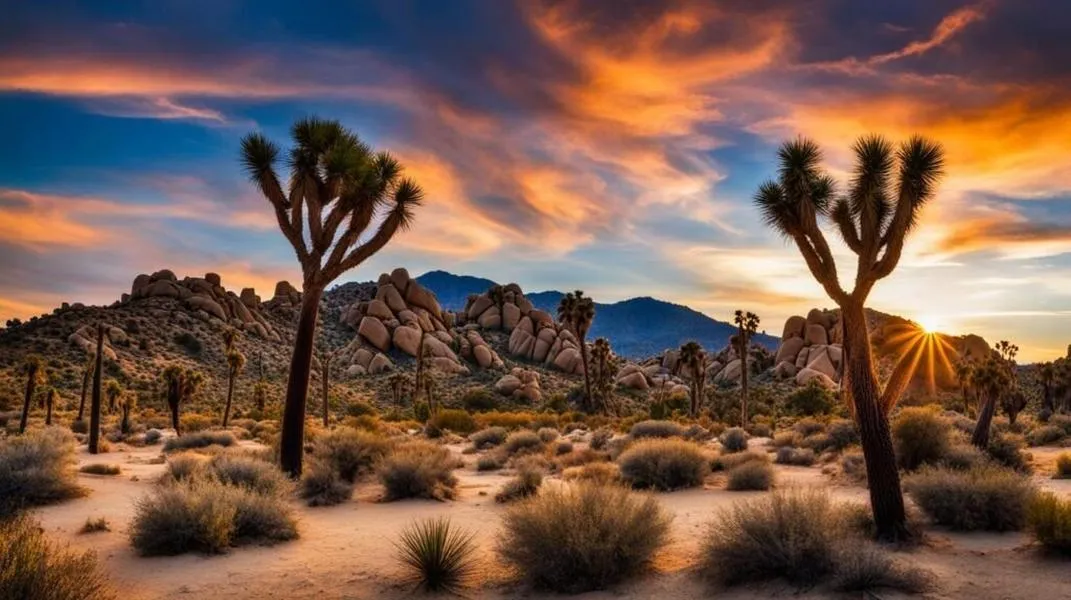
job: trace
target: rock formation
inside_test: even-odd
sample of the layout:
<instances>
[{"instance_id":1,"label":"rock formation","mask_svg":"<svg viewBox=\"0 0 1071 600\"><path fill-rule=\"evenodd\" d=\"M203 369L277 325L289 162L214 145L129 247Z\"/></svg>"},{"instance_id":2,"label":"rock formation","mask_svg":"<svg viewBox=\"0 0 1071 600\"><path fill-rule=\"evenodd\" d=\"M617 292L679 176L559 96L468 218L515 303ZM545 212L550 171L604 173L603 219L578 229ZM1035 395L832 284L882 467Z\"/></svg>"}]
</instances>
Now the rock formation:
<instances>
[{"instance_id":1,"label":"rock formation","mask_svg":"<svg viewBox=\"0 0 1071 600\"><path fill-rule=\"evenodd\" d=\"M534 404L540 402L542 398L538 371L528 370L516 367L508 374L499 379L494 386L495 392L503 396L519 401L524 401Z\"/></svg>"},{"instance_id":2,"label":"rock formation","mask_svg":"<svg viewBox=\"0 0 1071 600\"><path fill-rule=\"evenodd\" d=\"M812 309L806 317L798 316L790 317L785 323L781 344L774 358L774 376L781 379L794 378L797 383L801 385L814 381L828 389L835 389L839 380L843 338L837 313L816 309Z\"/></svg>"}]
</instances>

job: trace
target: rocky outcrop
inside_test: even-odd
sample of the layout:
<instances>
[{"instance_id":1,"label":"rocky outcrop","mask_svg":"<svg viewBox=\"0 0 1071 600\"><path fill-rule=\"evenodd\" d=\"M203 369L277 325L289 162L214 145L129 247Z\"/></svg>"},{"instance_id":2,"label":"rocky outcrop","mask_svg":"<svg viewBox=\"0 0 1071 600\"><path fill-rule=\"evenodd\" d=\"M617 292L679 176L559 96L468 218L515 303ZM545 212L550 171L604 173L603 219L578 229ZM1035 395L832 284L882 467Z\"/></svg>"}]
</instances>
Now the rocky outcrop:
<instances>
[{"instance_id":1,"label":"rocky outcrop","mask_svg":"<svg viewBox=\"0 0 1071 600\"><path fill-rule=\"evenodd\" d=\"M172 271L164 269L150 275L140 274L135 278L129 295L125 295L121 303L135 302L147 298L171 298L181 301L197 316L203 320L215 320L223 322L239 330L273 341L281 341L281 338L261 312L262 306L253 288L244 288L240 296L223 288L221 278L218 274L208 273L202 278L187 277L179 281ZM300 303L300 294L284 281L276 287L276 296L280 297L280 289L287 291L287 302Z\"/></svg>"},{"instance_id":2,"label":"rocky outcrop","mask_svg":"<svg viewBox=\"0 0 1071 600\"><path fill-rule=\"evenodd\" d=\"M842 358L842 343L843 338L837 312L812 309L806 317L793 316L786 320L781 343L774 360L773 376L780 379L793 379L802 386L814 380L828 389L835 389L839 380L840 366Z\"/></svg>"},{"instance_id":3,"label":"rocky outcrop","mask_svg":"<svg viewBox=\"0 0 1071 600\"><path fill-rule=\"evenodd\" d=\"M541 392L538 371L528 370L517 367L497 381L494 386L495 392L503 396L511 398L517 401L522 401L534 404L541 402Z\"/></svg>"},{"instance_id":4,"label":"rocky outcrop","mask_svg":"<svg viewBox=\"0 0 1071 600\"><path fill-rule=\"evenodd\" d=\"M628 363L621 367L616 376L617 385L623 388L641 391L655 391L669 395L686 394L690 391L686 382L674 373L666 364L676 365L676 351L668 351L661 357L655 357L641 363Z\"/></svg>"}]
</instances>

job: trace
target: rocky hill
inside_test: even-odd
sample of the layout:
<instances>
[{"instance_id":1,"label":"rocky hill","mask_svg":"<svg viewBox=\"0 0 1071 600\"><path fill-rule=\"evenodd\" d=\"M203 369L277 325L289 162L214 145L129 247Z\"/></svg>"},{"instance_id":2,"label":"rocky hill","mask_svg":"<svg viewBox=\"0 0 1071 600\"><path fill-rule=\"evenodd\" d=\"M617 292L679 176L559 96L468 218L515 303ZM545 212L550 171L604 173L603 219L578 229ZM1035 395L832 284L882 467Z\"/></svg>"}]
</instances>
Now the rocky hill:
<instances>
[{"instance_id":1,"label":"rocky hill","mask_svg":"<svg viewBox=\"0 0 1071 600\"><path fill-rule=\"evenodd\" d=\"M734 325L713 319L688 307L648 297L641 297L610 304L596 303L596 316L589 334L591 338L606 337L617 354L634 359L641 359L659 354L668 349L678 348L687 341L694 340L706 348L716 350L725 347L736 330ZM415 279L438 296L443 309L458 310L464 308L469 295L482 293L496 283L490 280L476 277L455 275L442 271L432 271ZM544 291L525 295L534 307L553 315L564 293L558 291ZM763 334L754 336L754 342L771 350L776 349L780 338Z\"/></svg>"}]
</instances>

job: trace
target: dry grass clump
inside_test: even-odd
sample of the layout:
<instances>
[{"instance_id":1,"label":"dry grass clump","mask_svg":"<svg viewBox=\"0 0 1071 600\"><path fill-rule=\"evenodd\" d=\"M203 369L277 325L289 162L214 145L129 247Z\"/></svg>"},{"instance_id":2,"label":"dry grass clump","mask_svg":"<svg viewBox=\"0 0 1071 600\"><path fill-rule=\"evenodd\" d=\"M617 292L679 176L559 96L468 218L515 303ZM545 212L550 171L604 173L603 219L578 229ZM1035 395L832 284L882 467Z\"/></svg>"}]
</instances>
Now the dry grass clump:
<instances>
[{"instance_id":1,"label":"dry grass clump","mask_svg":"<svg viewBox=\"0 0 1071 600\"><path fill-rule=\"evenodd\" d=\"M25 435L10 437L0 440L0 519L13 514L22 508L45 505L85 495L86 490L77 484L74 436L68 431L55 426L41 430L30 430Z\"/></svg>"},{"instance_id":2,"label":"dry grass clump","mask_svg":"<svg viewBox=\"0 0 1071 600\"><path fill-rule=\"evenodd\" d=\"M235 445L237 441L231 432L223 431L197 431L168 439L164 445L164 452L172 452L178 450L183 450L203 448L214 446L229 447Z\"/></svg>"},{"instance_id":3,"label":"dry grass clump","mask_svg":"<svg viewBox=\"0 0 1071 600\"><path fill-rule=\"evenodd\" d=\"M801 435L794 431L780 431L775 434L769 443L773 447L778 448L795 447L799 445L803 438Z\"/></svg>"},{"instance_id":4,"label":"dry grass clump","mask_svg":"<svg viewBox=\"0 0 1071 600\"><path fill-rule=\"evenodd\" d=\"M681 437L685 430L678 424L672 421L658 420L645 420L634 424L631 428L629 434L633 439Z\"/></svg>"},{"instance_id":5,"label":"dry grass clump","mask_svg":"<svg viewBox=\"0 0 1071 600\"><path fill-rule=\"evenodd\" d=\"M564 470L562 474L563 479L567 481L583 481L606 485L619 483L621 480L620 468L614 463L610 462L594 462L575 467L571 467Z\"/></svg>"},{"instance_id":6,"label":"dry grass clump","mask_svg":"<svg viewBox=\"0 0 1071 600\"><path fill-rule=\"evenodd\" d=\"M343 480L327 461L314 459L303 473L299 489L299 494L311 507L336 505L349 500L352 496L354 487L353 483Z\"/></svg>"},{"instance_id":7,"label":"dry grass clump","mask_svg":"<svg viewBox=\"0 0 1071 600\"><path fill-rule=\"evenodd\" d=\"M557 428L549 427L542 427L537 432L537 434L544 443L549 443L556 440L560 437L560 433Z\"/></svg>"},{"instance_id":8,"label":"dry grass clump","mask_svg":"<svg viewBox=\"0 0 1071 600\"><path fill-rule=\"evenodd\" d=\"M119 475L121 471L120 465L101 463L89 463L79 468L79 472L87 474L104 475L110 476Z\"/></svg>"},{"instance_id":9,"label":"dry grass clump","mask_svg":"<svg viewBox=\"0 0 1071 600\"><path fill-rule=\"evenodd\" d=\"M0 520L0 598L10 599L75 600L110 600L116 597L111 590L103 573L98 569L95 554L91 552L77 553L48 540L40 526L25 516Z\"/></svg>"},{"instance_id":10,"label":"dry grass clump","mask_svg":"<svg viewBox=\"0 0 1071 600\"><path fill-rule=\"evenodd\" d=\"M746 431L738 427L733 427L723 432L719 439L723 449L727 453L732 453L741 452L747 449L747 444L749 437Z\"/></svg>"},{"instance_id":11,"label":"dry grass clump","mask_svg":"<svg viewBox=\"0 0 1071 600\"><path fill-rule=\"evenodd\" d=\"M826 426L822 423L811 417L805 417L796 422L793 426L793 430L803 438L826 432Z\"/></svg>"},{"instance_id":12,"label":"dry grass clump","mask_svg":"<svg viewBox=\"0 0 1071 600\"><path fill-rule=\"evenodd\" d=\"M761 491L768 490L773 484L775 475L772 467L768 461L761 461L751 460L729 469L727 473L727 491Z\"/></svg>"},{"instance_id":13,"label":"dry grass clump","mask_svg":"<svg viewBox=\"0 0 1071 600\"><path fill-rule=\"evenodd\" d=\"M400 444L378 464L376 471L379 479L386 489L385 499L389 501L411 498L423 498L441 500L453 499L458 479L453 474L453 470L461 465L459 460L452 455L448 449L430 442L417 440Z\"/></svg>"},{"instance_id":14,"label":"dry grass clump","mask_svg":"<svg viewBox=\"0 0 1071 600\"><path fill-rule=\"evenodd\" d=\"M958 470L968 470L975 467L984 465L990 460L987 454L984 453L973 445L960 443L951 445L940 460L939 465L948 468Z\"/></svg>"},{"instance_id":15,"label":"dry grass clump","mask_svg":"<svg viewBox=\"0 0 1071 600\"><path fill-rule=\"evenodd\" d=\"M554 460L559 469L564 469L578 466L593 462L599 462L608 461L609 457L606 453L589 448L580 449L573 449L566 453L557 455Z\"/></svg>"},{"instance_id":16,"label":"dry grass clump","mask_svg":"<svg viewBox=\"0 0 1071 600\"><path fill-rule=\"evenodd\" d=\"M614 433L611 429L604 427L593 432L589 443L589 447L594 450L604 450L609 442L613 437Z\"/></svg>"},{"instance_id":17,"label":"dry grass clump","mask_svg":"<svg viewBox=\"0 0 1071 600\"><path fill-rule=\"evenodd\" d=\"M466 435L470 434L478 429L477 423L473 416L465 410L457 409L444 409L438 411L429 418L427 425L429 429L438 430L447 430L462 435Z\"/></svg>"},{"instance_id":18,"label":"dry grass clump","mask_svg":"<svg viewBox=\"0 0 1071 600\"><path fill-rule=\"evenodd\" d=\"M925 513L938 524L957 530L968 531L977 530L1000 531L1021 530L1025 524L1027 509L1036 491L1029 478L1013 471L990 465L984 465L965 471L959 471L942 468L927 467L905 480L905 487Z\"/></svg>"},{"instance_id":19,"label":"dry grass clump","mask_svg":"<svg viewBox=\"0 0 1071 600\"><path fill-rule=\"evenodd\" d=\"M1071 453L1062 453L1056 458L1055 465L1055 472L1053 478L1056 479L1066 479L1071 478Z\"/></svg>"},{"instance_id":20,"label":"dry grass clump","mask_svg":"<svg viewBox=\"0 0 1071 600\"><path fill-rule=\"evenodd\" d=\"M86 534L98 532L109 531L111 530L108 520L104 517L99 517L95 519L86 517L87 519L83 526L79 531L80 534Z\"/></svg>"},{"instance_id":21,"label":"dry grass clump","mask_svg":"<svg viewBox=\"0 0 1071 600\"><path fill-rule=\"evenodd\" d=\"M634 487L643 489L650 488L666 491L699 486L709 472L709 458L697 444L677 439L661 439L657 438L644 440L636 443L620 455L617 460L623 480Z\"/></svg>"},{"instance_id":22,"label":"dry grass clump","mask_svg":"<svg viewBox=\"0 0 1071 600\"><path fill-rule=\"evenodd\" d=\"M920 573L904 569L879 550L856 537L846 523L844 506L834 504L826 493L813 490L796 489L776 492L759 499L737 503L711 523L704 545L701 568L717 585L728 586L780 578L803 589L826 581L836 590L859 591L885 587L915 593L928 587L928 580Z\"/></svg>"},{"instance_id":23,"label":"dry grass clump","mask_svg":"<svg viewBox=\"0 0 1071 600\"><path fill-rule=\"evenodd\" d=\"M1050 492L1039 494L1031 501L1027 511L1026 526L1035 539L1045 550L1056 553L1071 555L1071 500L1063 500Z\"/></svg>"},{"instance_id":24,"label":"dry grass clump","mask_svg":"<svg viewBox=\"0 0 1071 600\"><path fill-rule=\"evenodd\" d=\"M543 476L542 471L529 467L518 470L517 475L506 483L495 496L496 503L506 503L529 497L537 493L543 482Z\"/></svg>"},{"instance_id":25,"label":"dry grass clump","mask_svg":"<svg viewBox=\"0 0 1071 600\"><path fill-rule=\"evenodd\" d=\"M735 453L720 455L715 458L712 463L713 470L717 471L730 470L738 466L748 462L769 462L767 454L753 451Z\"/></svg>"},{"instance_id":26,"label":"dry grass clump","mask_svg":"<svg viewBox=\"0 0 1071 600\"><path fill-rule=\"evenodd\" d=\"M470 435L469 439L477 450L483 450L501 445L506 439L508 435L508 431L505 427L496 426L482 429Z\"/></svg>"},{"instance_id":27,"label":"dry grass clump","mask_svg":"<svg viewBox=\"0 0 1071 600\"><path fill-rule=\"evenodd\" d=\"M919 407L909 407L903 409L892 425L892 435L899 466L906 470L914 470L926 464L937 465L947 452L951 444L951 427L934 409Z\"/></svg>"},{"instance_id":28,"label":"dry grass clump","mask_svg":"<svg viewBox=\"0 0 1071 600\"><path fill-rule=\"evenodd\" d=\"M479 457L477 460L477 471L483 472L487 471L500 470L504 465L506 459L498 453L492 453Z\"/></svg>"},{"instance_id":29,"label":"dry grass clump","mask_svg":"<svg viewBox=\"0 0 1071 600\"><path fill-rule=\"evenodd\" d=\"M452 526L448 518L440 517L413 523L404 530L396 544L398 560L405 569L407 582L426 592L440 592L459 594L470 582L476 568L474 534Z\"/></svg>"},{"instance_id":30,"label":"dry grass clump","mask_svg":"<svg viewBox=\"0 0 1071 600\"><path fill-rule=\"evenodd\" d=\"M1031 446L1035 446L1054 445L1061 441L1067 435L1063 427L1055 425L1045 425L1036 428L1029 433L1028 439Z\"/></svg>"},{"instance_id":31,"label":"dry grass clump","mask_svg":"<svg viewBox=\"0 0 1071 600\"><path fill-rule=\"evenodd\" d=\"M239 452L227 452L216 456L206 463L206 469L222 483L245 488L262 495L286 495L293 489L290 481L282 471L274 465L247 453Z\"/></svg>"},{"instance_id":32,"label":"dry grass clump","mask_svg":"<svg viewBox=\"0 0 1071 600\"><path fill-rule=\"evenodd\" d=\"M780 447L776 453L774 462L778 464L800 466L811 466L815 461L815 454L813 450L809 449L800 449L789 447Z\"/></svg>"},{"instance_id":33,"label":"dry grass clump","mask_svg":"<svg viewBox=\"0 0 1071 600\"><path fill-rule=\"evenodd\" d=\"M351 484L360 476L371 471L374 464L388 453L393 445L391 440L376 433L345 427L338 427L318 437L313 446L313 456L337 473L342 480Z\"/></svg>"},{"instance_id":34,"label":"dry grass clump","mask_svg":"<svg viewBox=\"0 0 1071 600\"><path fill-rule=\"evenodd\" d=\"M544 447L544 442L536 432L525 430L512 432L502 445L503 451L509 456L525 453L538 452L542 451Z\"/></svg>"},{"instance_id":35,"label":"dry grass clump","mask_svg":"<svg viewBox=\"0 0 1071 600\"><path fill-rule=\"evenodd\" d=\"M1004 466L1025 473L1031 471L1026 456L1023 450L1026 446L1026 442L1022 435L1008 433L995 433L990 439L986 452L991 459Z\"/></svg>"},{"instance_id":36,"label":"dry grass clump","mask_svg":"<svg viewBox=\"0 0 1071 600\"><path fill-rule=\"evenodd\" d=\"M602 589L637 574L648 566L653 554L667 541L670 519L654 498L634 494L622 487L581 484L548 491L508 509L503 518L503 528L497 547L498 555L534 587L558 592L573 593Z\"/></svg>"}]
</instances>

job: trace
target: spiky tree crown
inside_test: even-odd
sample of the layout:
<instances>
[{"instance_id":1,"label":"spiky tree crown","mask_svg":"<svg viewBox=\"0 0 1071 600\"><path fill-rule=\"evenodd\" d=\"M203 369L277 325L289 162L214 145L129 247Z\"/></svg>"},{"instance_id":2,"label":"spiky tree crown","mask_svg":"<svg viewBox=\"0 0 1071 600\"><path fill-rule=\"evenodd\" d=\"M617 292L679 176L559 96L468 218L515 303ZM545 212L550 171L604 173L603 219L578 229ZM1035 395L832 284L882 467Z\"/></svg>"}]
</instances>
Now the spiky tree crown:
<instances>
[{"instance_id":1,"label":"spiky tree crown","mask_svg":"<svg viewBox=\"0 0 1071 600\"><path fill-rule=\"evenodd\" d=\"M883 137L873 135L860 138L853 147L855 162L853 176L843 195L837 197L835 180L821 168L822 152L814 141L802 138L784 143L778 153L779 167L777 179L764 182L755 195L755 201L766 223L797 245L811 272L833 300L842 305L851 298L864 300L876 281L889 275L900 260L905 238L917 223L922 208L934 195L943 172L944 152L940 145L918 136L911 137L896 148ZM817 221L821 216L834 224L846 244L859 258L855 285L850 294L841 287L832 253Z\"/></svg>"},{"instance_id":2,"label":"spiky tree crown","mask_svg":"<svg viewBox=\"0 0 1071 600\"><path fill-rule=\"evenodd\" d=\"M407 229L414 221L414 210L423 200L424 192L412 179L402 176L403 166L387 152L376 152L337 121L309 118L296 122L290 131L293 143L286 160L291 175L285 192L276 171L281 149L259 132L244 137L241 144L242 163L251 180L273 207L281 231L293 247L302 266L306 285L324 286L376 253L398 232Z\"/></svg>"}]
</instances>

